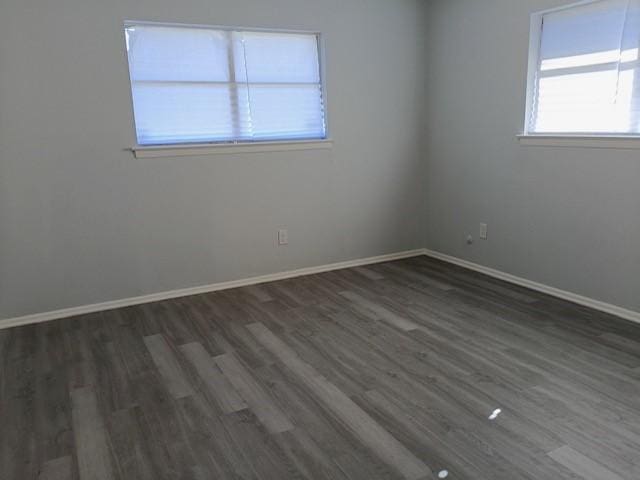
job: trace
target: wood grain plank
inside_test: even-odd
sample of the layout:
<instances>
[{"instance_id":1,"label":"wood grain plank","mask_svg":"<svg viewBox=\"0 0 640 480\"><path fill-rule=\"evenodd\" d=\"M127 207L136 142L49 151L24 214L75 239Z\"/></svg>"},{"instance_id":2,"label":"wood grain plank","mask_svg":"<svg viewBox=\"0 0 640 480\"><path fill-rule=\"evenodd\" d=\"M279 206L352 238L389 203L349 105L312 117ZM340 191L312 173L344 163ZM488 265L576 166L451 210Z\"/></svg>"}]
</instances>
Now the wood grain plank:
<instances>
[{"instance_id":1,"label":"wood grain plank","mask_svg":"<svg viewBox=\"0 0 640 480\"><path fill-rule=\"evenodd\" d=\"M165 339L161 334L145 337L144 341L159 372L163 379L168 390L173 397L177 399L193 395L194 391L172 350Z\"/></svg>"},{"instance_id":2,"label":"wood grain plank","mask_svg":"<svg viewBox=\"0 0 640 480\"><path fill-rule=\"evenodd\" d=\"M276 441L287 457L296 467L303 477L307 480L346 480L345 474L341 473L337 466L304 430L297 428L291 431L284 432L275 436Z\"/></svg>"},{"instance_id":3,"label":"wood grain plank","mask_svg":"<svg viewBox=\"0 0 640 480\"><path fill-rule=\"evenodd\" d=\"M385 277L381 274L374 270L370 268L364 267L357 267L353 269L366 278L373 281L383 280Z\"/></svg>"},{"instance_id":4,"label":"wood grain plank","mask_svg":"<svg viewBox=\"0 0 640 480\"><path fill-rule=\"evenodd\" d=\"M311 366L305 362L287 345L279 339L262 324L256 323L246 326L258 340L264 346L298 376L299 380L309 387L322 402L341 419L349 430L389 465L393 467L408 480L414 480L434 478L431 471L424 462L419 459L378 424L346 395L321 375Z\"/></svg>"},{"instance_id":5,"label":"wood grain plank","mask_svg":"<svg viewBox=\"0 0 640 480\"><path fill-rule=\"evenodd\" d=\"M154 472L154 467L148 453L149 443L142 434L136 413L135 408L118 410L111 415L108 427L114 455L118 459L119 470L123 479L149 480L153 480L158 476L158 472Z\"/></svg>"},{"instance_id":6,"label":"wood grain plank","mask_svg":"<svg viewBox=\"0 0 640 480\"><path fill-rule=\"evenodd\" d=\"M38 477L38 480L69 480L73 478L73 462L71 456L66 456L60 458L48 461L44 463Z\"/></svg>"},{"instance_id":7,"label":"wood grain plank","mask_svg":"<svg viewBox=\"0 0 640 480\"><path fill-rule=\"evenodd\" d=\"M244 463L254 471L256 479L287 479L298 480L302 477L288 458L277 442L273 440L264 423L260 420L249 409L220 417L221 422L244 459Z\"/></svg>"},{"instance_id":8,"label":"wood grain plank","mask_svg":"<svg viewBox=\"0 0 640 480\"><path fill-rule=\"evenodd\" d=\"M395 313L386 308L375 303L353 292L346 291L339 294L355 304L360 306L374 314L380 319L390 324L403 331L410 331L418 329L420 326L414 322Z\"/></svg>"},{"instance_id":9,"label":"wood grain plank","mask_svg":"<svg viewBox=\"0 0 640 480\"><path fill-rule=\"evenodd\" d=\"M112 480L116 478L112 462L104 421L98 407L97 397L93 387L89 386L71 390L73 428L75 436L78 466L81 480Z\"/></svg>"},{"instance_id":10,"label":"wood grain plank","mask_svg":"<svg viewBox=\"0 0 640 480\"><path fill-rule=\"evenodd\" d=\"M273 300L273 297L264 290L261 285L254 285L248 286L242 289L261 302L268 302Z\"/></svg>"},{"instance_id":11,"label":"wood grain plank","mask_svg":"<svg viewBox=\"0 0 640 480\"><path fill-rule=\"evenodd\" d=\"M239 411L248 408L247 404L230 382L222 373L216 363L200 343L190 343L179 347L185 356L192 364L205 384L212 397L215 398L223 413L230 413Z\"/></svg>"},{"instance_id":12,"label":"wood grain plank","mask_svg":"<svg viewBox=\"0 0 640 480\"><path fill-rule=\"evenodd\" d=\"M583 455L569 446L564 446L549 453L548 455L557 462L561 464L582 477L586 480L624 480L623 478L608 469L602 465Z\"/></svg>"},{"instance_id":13,"label":"wood grain plank","mask_svg":"<svg viewBox=\"0 0 640 480\"><path fill-rule=\"evenodd\" d=\"M253 377L249 371L244 367L233 353L218 356L214 358L215 362L222 371L225 376L231 383L244 399L259 420L267 429L271 433L279 433L294 429L294 427L288 418L279 408Z\"/></svg>"}]
</instances>

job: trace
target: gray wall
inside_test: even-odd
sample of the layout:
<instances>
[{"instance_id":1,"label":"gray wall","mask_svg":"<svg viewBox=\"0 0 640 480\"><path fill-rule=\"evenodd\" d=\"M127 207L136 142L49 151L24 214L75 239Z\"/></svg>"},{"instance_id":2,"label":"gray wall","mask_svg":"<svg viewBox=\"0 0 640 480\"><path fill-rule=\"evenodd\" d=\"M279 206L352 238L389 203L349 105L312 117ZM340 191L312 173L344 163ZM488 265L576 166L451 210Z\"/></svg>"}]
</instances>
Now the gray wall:
<instances>
[{"instance_id":1,"label":"gray wall","mask_svg":"<svg viewBox=\"0 0 640 480\"><path fill-rule=\"evenodd\" d=\"M427 31L429 78L426 98L428 133L425 143L428 174L426 178L427 202L425 221L428 225L427 244L429 248L590 297L640 311L640 152L571 148L520 147L515 136L523 128L529 21L529 13L571 2L555 0L433 0L430 5ZM480 221L490 224L489 240L485 242L477 239ZM477 238L473 246L466 246L466 233L471 233Z\"/></svg>"},{"instance_id":2,"label":"gray wall","mask_svg":"<svg viewBox=\"0 0 640 480\"><path fill-rule=\"evenodd\" d=\"M640 311L640 153L633 151L520 147L515 138L523 123L529 12L562 4L560 0L306 0L233 0L135 1L62 0L4 0L0 17L0 319L21 315L423 247L430 248L554 286ZM136 160L125 149L135 143L121 27L125 19L323 30L326 38L330 128L335 142L334 150ZM276 247L276 229L289 227L291 245ZM476 239L480 221L488 222L491 236L487 242ZM465 245L466 233L476 236L474 246Z\"/></svg>"},{"instance_id":3,"label":"gray wall","mask_svg":"<svg viewBox=\"0 0 640 480\"><path fill-rule=\"evenodd\" d=\"M418 138L422 134L420 99L424 94L422 37L424 30L421 0L133 0L3 0L0 17L0 319L22 315L411 249L423 247L423 166ZM329 120L335 144L334 150L136 160L125 149L135 143L122 30L124 19L321 30L326 36ZM290 235L289 247L276 247L276 229L287 225Z\"/></svg>"}]
</instances>

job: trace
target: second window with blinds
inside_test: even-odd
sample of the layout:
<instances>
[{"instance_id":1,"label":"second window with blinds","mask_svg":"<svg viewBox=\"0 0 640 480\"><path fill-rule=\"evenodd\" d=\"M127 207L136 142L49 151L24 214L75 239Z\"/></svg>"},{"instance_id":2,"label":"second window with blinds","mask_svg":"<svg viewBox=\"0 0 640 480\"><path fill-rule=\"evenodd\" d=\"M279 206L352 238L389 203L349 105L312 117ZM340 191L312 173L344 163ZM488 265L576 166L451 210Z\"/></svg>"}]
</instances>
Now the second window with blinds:
<instances>
[{"instance_id":1,"label":"second window with blinds","mask_svg":"<svg viewBox=\"0 0 640 480\"><path fill-rule=\"evenodd\" d=\"M323 84L321 72L319 34L217 29L219 28L130 23L125 28L137 140L139 145L173 145L201 143L257 142L285 140L325 139L326 133Z\"/></svg>"},{"instance_id":2,"label":"second window with blinds","mask_svg":"<svg viewBox=\"0 0 640 480\"><path fill-rule=\"evenodd\" d=\"M640 136L640 0L594 0L539 13L533 15L527 113L524 134L580 135L597 136Z\"/></svg>"}]
</instances>

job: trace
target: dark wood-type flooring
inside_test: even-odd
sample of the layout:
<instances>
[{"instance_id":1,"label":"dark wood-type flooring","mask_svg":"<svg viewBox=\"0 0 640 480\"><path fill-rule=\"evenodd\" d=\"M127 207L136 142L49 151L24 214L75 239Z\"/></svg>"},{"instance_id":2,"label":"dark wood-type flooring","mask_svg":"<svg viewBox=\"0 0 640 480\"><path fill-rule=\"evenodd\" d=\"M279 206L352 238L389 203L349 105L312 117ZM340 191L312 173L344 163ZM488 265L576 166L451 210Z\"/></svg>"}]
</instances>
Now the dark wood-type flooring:
<instances>
[{"instance_id":1,"label":"dark wood-type flooring","mask_svg":"<svg viewBox=\"0 0 640 480\"><path fill-rule=\"evenodd\" d=\"M9 480L307 479L320 480L433 479L444 469L452 480L603 480L640 480L640 326L425 257L321 274L0 331L0 479Z\"/></svg>"}]
</instances>

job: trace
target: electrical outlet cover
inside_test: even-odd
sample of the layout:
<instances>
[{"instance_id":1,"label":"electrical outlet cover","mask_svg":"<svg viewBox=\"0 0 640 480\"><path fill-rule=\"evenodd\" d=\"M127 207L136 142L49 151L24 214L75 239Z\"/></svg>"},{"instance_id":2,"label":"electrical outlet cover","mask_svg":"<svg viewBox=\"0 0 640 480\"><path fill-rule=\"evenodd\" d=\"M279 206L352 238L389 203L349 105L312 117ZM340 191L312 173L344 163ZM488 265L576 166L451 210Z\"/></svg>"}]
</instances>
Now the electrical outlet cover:
<instances>
[{"instance_id":1,"label":"electrical outlet cover","mask_svg":"<svg viewBox=\"0 0 640 480\"><path fill-rule=\"evenodd\" d=\"M480 238L486 240L488 237L488 225L484 223L481 223L480 226Z\"/></svg>"},{"instance_id":2,"label":"electrical outlet cover","mask_svg":"<svg viewBox=\"0 0 640 480\"><path fill-rule=\"evenodd\" d=\"M281 245L288 245L288 231L285 229L280 229L278 232L278 244Z\"/></svg>"}]
</instances>

